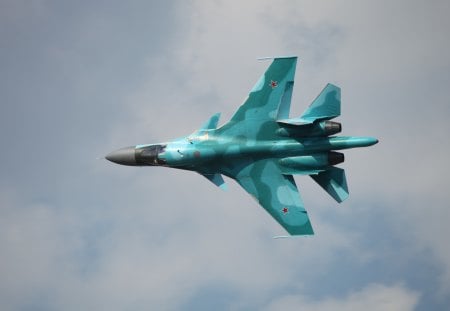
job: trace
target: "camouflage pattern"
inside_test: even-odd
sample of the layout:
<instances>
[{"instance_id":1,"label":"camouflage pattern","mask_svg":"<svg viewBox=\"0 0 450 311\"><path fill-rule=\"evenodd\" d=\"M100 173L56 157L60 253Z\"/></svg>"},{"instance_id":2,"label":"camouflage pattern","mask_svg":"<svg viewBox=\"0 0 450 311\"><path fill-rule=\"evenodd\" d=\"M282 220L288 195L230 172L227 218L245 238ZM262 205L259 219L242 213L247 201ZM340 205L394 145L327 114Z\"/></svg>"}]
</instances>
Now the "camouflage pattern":
<instances>
[{"instance_id":1,"label":"camouflage pattern","mask_svg":"<svg viewBox=\"0 0 450 311\"><path fill-rule=\"evenodd\" d=\"M329 136L340 132L340 124L329 120L340 115L340 89L329 83L300 118L289 119L289 112L294 80L297 57L275 58L250 92L249 96L239 108L228 123L219 128L217 126L220 114L214 115L198 130L192 134L166 143L129 147L109 154L106 158L116 163L128 165L158 165L187 170L196 171L221 188L227 187L221 175L234 179L291 235L313 235L313 229L292 175L297 174L309 175L339 203L349 197L344 170L333 166L344 161L343 155L333 151L344 149L374 145L378 141L370 137L341 137ZM130 153L134 153L134 162L130 158Z\"/></svg>"}]
</instances>

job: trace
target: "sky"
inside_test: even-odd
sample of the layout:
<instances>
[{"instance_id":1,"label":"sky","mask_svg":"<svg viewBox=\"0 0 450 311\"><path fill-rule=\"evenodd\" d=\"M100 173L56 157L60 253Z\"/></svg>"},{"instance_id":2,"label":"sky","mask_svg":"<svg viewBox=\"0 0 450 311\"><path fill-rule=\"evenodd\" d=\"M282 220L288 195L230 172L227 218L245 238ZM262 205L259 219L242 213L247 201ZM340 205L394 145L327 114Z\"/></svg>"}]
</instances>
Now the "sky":
<instances>
[{"instance_id":1,"label":"sky","mask_svg":"<svg viewBox=\"0 0 450 311\"><path fill-rule=\"evenodd\" d=\"M450 249L448 245L450 213L448 183L450 142L449 137L450 36L450 1L425 1L270 1L266 0L230 1L100 1L0 0L0 309L5 310L364 310L444 310L450 303ZM381 141L371 148L347 150L345 167L350 191L350 199L339 205L307 176L295 177L316 234L311 237L277 240L271 237L285 234L282 228L232 180L227 179L229 190L225 193L197 174L162 168L125 168L98 158L118 148L137 144L163 142L193 132L214 113L222 111L221 124L227 122L269 63L255 60L259 57L296 54L299 58L290 116L298 116L329 81L342 88L342 116L335 120L343 123L343 135L375 136Z\"/></svg>"}]
</instances>

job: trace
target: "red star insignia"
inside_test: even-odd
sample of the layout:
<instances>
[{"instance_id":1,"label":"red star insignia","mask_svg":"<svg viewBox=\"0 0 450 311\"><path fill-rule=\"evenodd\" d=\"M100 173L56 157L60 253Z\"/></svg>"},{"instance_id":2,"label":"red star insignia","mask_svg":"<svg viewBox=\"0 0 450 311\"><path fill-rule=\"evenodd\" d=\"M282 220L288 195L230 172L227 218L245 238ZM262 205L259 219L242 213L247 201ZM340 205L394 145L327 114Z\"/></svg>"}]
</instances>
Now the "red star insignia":
<instances>
[{"instance_id":1,"label":"red star insignia","mask_svg":"<svg viewBox=\"0 0 450 311\"><path fill-rule=\"evenodd\" d=\"M272 88L272 89L278 86L278 82L276 81L271 80L270 85Z\"/></svg>"},{"instance_id":2,"label":"red star insignia","mask_svg":"<svg viewBox=\"0 0 450 311\"><path fill-rule=\"evenodd\" d=\"M289 213L288 212L288 208L284 207L282 210L283 214Z\"/></svg>"}]
</instances>

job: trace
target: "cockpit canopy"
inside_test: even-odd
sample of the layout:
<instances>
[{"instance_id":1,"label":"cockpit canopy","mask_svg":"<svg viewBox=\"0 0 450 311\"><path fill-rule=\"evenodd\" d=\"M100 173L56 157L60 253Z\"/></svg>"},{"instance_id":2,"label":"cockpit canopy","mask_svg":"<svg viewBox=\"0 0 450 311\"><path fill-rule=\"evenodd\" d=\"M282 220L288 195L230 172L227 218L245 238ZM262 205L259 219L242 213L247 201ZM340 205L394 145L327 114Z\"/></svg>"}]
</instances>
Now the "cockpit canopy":
<instances>
[{"instance_id":1,"label":"cockpit canopy","mask_svg":"<svg viewBox=\"0 0 450 311\"><path fill-rule=\"evenodd\" d=\"M136 162L139 165L150 165L154 166L167 164L166 163L166 161L159 156L160 154L164 153L166 146L167 145L151 145L143 147L140 148L136 148L135 152L135 156Z\"/></svg>"}]
</instances>

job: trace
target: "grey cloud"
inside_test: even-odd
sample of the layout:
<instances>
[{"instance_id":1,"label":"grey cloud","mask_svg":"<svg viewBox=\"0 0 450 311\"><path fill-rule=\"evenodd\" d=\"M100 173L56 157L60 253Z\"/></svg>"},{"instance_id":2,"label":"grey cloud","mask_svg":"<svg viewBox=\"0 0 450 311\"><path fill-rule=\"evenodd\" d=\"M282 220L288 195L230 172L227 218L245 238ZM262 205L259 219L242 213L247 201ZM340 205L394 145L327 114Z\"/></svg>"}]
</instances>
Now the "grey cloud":
<instances>
[{"instance_id":1,"label":"grey cloud","mask_svg":"<svg viewBox=\"0 0 450 311\"><path fill-rule=\"evenodd\" d=\"M357 309L374 310L401 310L406 311L415 309L419 296L417 293L409 290L400 285L388 286L377 284L371 284L360 291L353 292L346 297L337 299L335 298L329 298L323 301L317 302L311 302L302 297L292 295L283 297L273 303L267 310L298 310L299 305L308 310L353 310Z\"/></svg>"},{"instance_id":2,"label":"grey cloud","mask_svg":"<svg viewBox=\"0 0 450 311\"><path fill-rule=\"evenodd\" d=\"M250 1L238 6L223 2L171 3L165 6L144 2L121 3L59 4L44 1L32 6L15 4L1 20L2 54L0 135L4 147L1 157L1 218L2 276L0 300L4 309L33 308L52 309L107 308L112 309L157 307L163 309L203 308L232 299L225 309L273 308L303 304L316 308L353 306L382 297L404 309L442 307L448 302L448 253L445 242L448 194L445 190L448 117L446 86L449 80L448 65L444 55L449 46L445 34L447 19L432 17L445 15L445 1L424 6L414 3L345 3L326 5L286 1L275 7L272 2ZM298 114L329 80L343 87L343 121L345 134L377 135L382 143L370 149L349 152L345 163L352 197L339 207L307 178L297 178L317 233L313 238L284 241L270 239L282 230L231 180L229 193L224 193L197 175L161 169L120 168L94 158L121 146L169 139L192 131L214 112L223 111L223 122L232 114L267 64L255 61L255 57L291 53L300 54L292 114Z\"/></svg>"}]
</instances>

